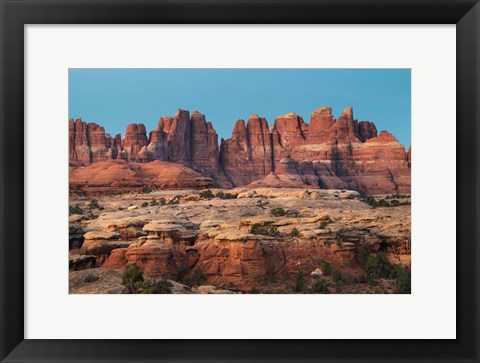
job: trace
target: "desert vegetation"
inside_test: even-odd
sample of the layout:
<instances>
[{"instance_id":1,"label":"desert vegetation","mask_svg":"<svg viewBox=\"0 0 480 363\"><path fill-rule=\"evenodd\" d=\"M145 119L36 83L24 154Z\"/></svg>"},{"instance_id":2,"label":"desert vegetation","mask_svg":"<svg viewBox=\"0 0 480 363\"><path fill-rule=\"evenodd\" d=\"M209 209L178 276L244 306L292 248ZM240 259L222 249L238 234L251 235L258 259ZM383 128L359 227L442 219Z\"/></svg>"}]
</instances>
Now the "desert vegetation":
<instances>
[{"instance_id":1,"label":"desert vegetation","mask_svg":"<svg viewBox=\"0 0 480 363\"><path fill-rule=\"evenodd\" d=\"M106 291L136 294L199 293L229 293L348 294L363 293L382 294L386 293L407 294L411 292L409 243L410 235L410 209L408 203L388 208L374 208L357 193L349 191L310 190L306 189L239 188L232 190L205 189L201 190L157 191L98 197L76 196L70 202L70 246L71 292ZM382 195L379 200L409 200L405 195ZM344 199L337 196L348 193L352 195Z\"/></svg>"}]
</instances>

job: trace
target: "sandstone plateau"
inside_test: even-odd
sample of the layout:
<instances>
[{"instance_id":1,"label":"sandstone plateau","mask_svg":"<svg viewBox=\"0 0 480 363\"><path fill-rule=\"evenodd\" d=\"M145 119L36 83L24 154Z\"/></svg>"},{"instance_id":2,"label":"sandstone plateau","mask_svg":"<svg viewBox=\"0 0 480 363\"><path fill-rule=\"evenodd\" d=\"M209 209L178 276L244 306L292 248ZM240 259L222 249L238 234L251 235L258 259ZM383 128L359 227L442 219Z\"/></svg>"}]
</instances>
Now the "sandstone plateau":
<instances>
[{"instance_id":1,"label":"sandstone plateau","mask_svg":"<svg viewBox=\"0 0 480 363\"><path fill-rule=\"evenodd\" d=\"M359 261L359 255L365 247L369 254L385 253L391 264L410 268L410 214L409 195L382 196L383 200L391 201L388 207L371 207L357 191L311 188L275 187L269 188L248 186L231 189L225 195L225 189L191 190L159 190L141 193L129 192L114 196L100 195L94 200L86 196L72 195L70 199L70 293L127 293L121 282L122 273L130 263L138 265L146 276L153 279L168 279L177 293L298 293L299 275L304 280L303 292L313 291L316 282L326 280L329 293L395 293L398 287L391 279L378 279L371 281L365 279L365 269ZM126 167L141 178L156 179L157 173L142 169L146 164L111 160L113 170ZM290 162L275 175L279 183L294 184L297 180L285 180L283 175L292 167ZM103 181L104 176L98 175L99 181Z\"/></svg>"},{"instance_id":2,"label":"sandstone plateau","mask_svg":"<svg viewBox=\"0 0 480 363\"><path fill-rule=\"evenodd\" d=\"M207 122L203 113L180 110L173 116L160 117L157 128L148 134L144 124L129 124L124 135L109 136L102 126L78 120L69 119L69 141L70 187L71 191L91 193L105 193L138 190L145 188L161 189L202 188L210 186L229 188L250 185L254 187L285 187L356 190L366 195L404 193L410 193L410 150L406 151L393 135L384 130L378 133L374 122L355 120L351 106L346 108L336 120L330 107L320 107L312 113L309 123L304 122L303 118L293 112L277 117L270 126L265 118L253 115L246 121L237 120L230 139L218 141L218 136L211 122Z\"/></svg>"}]
</instances>

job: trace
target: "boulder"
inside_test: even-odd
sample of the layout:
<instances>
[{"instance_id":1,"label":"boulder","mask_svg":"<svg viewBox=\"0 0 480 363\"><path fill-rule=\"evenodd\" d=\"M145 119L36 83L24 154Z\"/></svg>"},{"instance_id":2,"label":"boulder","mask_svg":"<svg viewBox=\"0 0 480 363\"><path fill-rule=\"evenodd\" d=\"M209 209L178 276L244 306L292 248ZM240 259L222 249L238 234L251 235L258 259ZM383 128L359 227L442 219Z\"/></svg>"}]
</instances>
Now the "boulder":
<instances>
[{"instance_id":1,"label":"boulder","mask_svg":"<svg viewBox=\"0 0 480 363\"><path fill-rule=\"evenodd\" d=\"M80 252L84 254L99 256L108 256L114 249L119 248L127 247L133 242L129 241L118 241L120 240L115 241L100 239L95 240L91 239L87 239L83 242Z\"/></svg>"},{"instance_id":2,"label":"boulder","mask_svg":"<svg viewBox=\"0 0 480 363\"><path fill-rule=\"evenodd\" d=\"M96 256L90 255L73 254L69 256L69 270L77 271L80 270L92 268L96 267Z\"/></svg>"},{"instance_id":3,"label":"boulder","mask_svg":"<svg viewBox=\"0 0 480 363\"><path fill-rule=\"evenodd\" d=\"M323 274L323 272L321 268L319 267L317 268L313 271L311 272L311 276L315 278L318 278L322 276Z\"/></svg>"}]
</instances>

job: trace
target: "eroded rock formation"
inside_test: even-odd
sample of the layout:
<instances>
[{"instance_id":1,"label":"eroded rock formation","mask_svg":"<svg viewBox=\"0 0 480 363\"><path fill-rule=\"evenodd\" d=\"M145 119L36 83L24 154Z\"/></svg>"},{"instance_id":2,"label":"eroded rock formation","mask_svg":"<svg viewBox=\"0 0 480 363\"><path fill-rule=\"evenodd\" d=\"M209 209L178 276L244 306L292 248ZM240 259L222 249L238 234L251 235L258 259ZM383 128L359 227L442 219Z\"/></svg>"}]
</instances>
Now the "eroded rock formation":
<instances>
[{"instance_id":1,"label":"eroded rock formation","mask_svg":"<svg viewBox=\"0 0 480 363\"><path fill-rule=\"evenodd\" d=\"M213 179L203 176L202 174L180 164L160 161L155 161L148 163L127 162L123 160L109 160L111 161L98 162L91 165L70 169L70 191L81 190L91 195L98 194L107 194L122 191L132 191L145 189L189 189L206 188L214 186Z\"/></svg>"},{"instance_id":2,"label":"eroded rock formation","mask_svg":"<svg viewBox=\"0 0 480 363\"><path fill-rule=\"evenodd\" d=\"M147 134L143 124L129 124L123 139L118 134L113 138L105 132L104 128L94 123L86 123L79 119L69 121L70 165L76 167L117 159L140 163L163 161L181 164L207 178L211 178L216 186L227 188L250 184L270 186L305 186L332 189L352 189L367 194L410 193L410 153L387 131L378 132L374 122L355 120L352 107L345 108L337 121L329 107L320 107L312 113L309 125L300 116L292 112L276 118L270 128L266 119L255 115L250 116L246 124L243 119L237 121L230 139L222 140L219 147L217 134L211 123L207 121L204 115L196 111L191 114L184 110L179 110L173 117L167 116L160 119L156 129ZM126 170L127 180L132 172Z\"/></svg>"},{"instance_id":3,"label":"eroded rock formation","mask_svg":"<svg viewBox=\"0 0 480 363\"><path fill-rule=\"evenodd\" d=\"M251 115L246 125L244 120L238 120L235 125L231 139L226 140L222 140L220 151L220 161L226 174L235 186L247 184L268 174L273 171L272 148L272 136L265 118L261 118L257 115Z\"/></svg>"},{"instance_id":4,"label":"eroded rock formation","mask_svg":"<svg viewBox=\"0 0 480 363\"><path fill-rule=\"evenodd\" d=\"M366 246L371 253L385 252L392 263L410 267L410 205L402 203L411 200L406 196L391 198L391 208L373 208L361 200L358 191L287 188L251 188L243 187L232 190L236 199L206 198L197 190L185 191L161 190L146 194L132 194L128 198L100 196L98 202L102 212L89 205L88 198L81 197L70 201L83 209L83 215L72 215L69 221L77 227L71 229L71 233L78 234L84 231L80 248L70 248L70 270L80 270L98 267L107 270L123 270L130 264L136 263L145 275L158 279L169 279L194 286L209 285L248 293L254 289L289 294L297 276L301 274L312 284L322 273L323 263L327 262L330 268L360 279L365 273L358 259L357 252ZM348 289L359 288L369 292L374 288L350 278ZM293 167L292 161L287 160L285 168Z\"/></svg>"}]
</instances>

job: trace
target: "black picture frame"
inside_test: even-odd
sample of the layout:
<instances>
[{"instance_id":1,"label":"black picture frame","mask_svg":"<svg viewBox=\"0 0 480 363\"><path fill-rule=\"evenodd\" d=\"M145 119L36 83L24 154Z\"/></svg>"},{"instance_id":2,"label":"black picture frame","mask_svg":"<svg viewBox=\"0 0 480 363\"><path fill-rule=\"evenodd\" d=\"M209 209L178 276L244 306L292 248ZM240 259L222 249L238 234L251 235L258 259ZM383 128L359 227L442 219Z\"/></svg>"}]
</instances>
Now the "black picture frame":
<instances>
[{"instance_id":1,"label":"black picture frame","mask_svg":"<svg viewBox=\"0 0 480 363\"><path fill-rule=\"evenodd\" d=\"M480 6L477 0L392 1L384 0L299 1L289 0L268 1L162 0L75 0L0 0L1 24L1 83L0 232L1 282L0 305L0 360L7 362L135 362L139 361L226 362L443 362L479 362L479 204L480 40ZM154 24L158 23L207 24L227 23L268 24L456 24L457 97L456 145L457 211L456 230L457 242L457 339L451 340L165 340L24 340L24 208L24 121L24 25L29 24Z\"/></svg>"}]
</instances>

